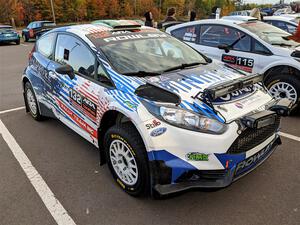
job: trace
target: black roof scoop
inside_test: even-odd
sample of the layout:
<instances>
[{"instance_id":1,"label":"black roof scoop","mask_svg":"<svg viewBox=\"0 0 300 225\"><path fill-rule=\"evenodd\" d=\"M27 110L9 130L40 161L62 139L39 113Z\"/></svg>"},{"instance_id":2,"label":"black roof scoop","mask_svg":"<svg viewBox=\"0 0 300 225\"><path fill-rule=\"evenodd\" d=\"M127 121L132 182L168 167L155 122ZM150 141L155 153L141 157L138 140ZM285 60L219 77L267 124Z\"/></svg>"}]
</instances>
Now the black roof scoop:
<instances>
[{"instance_id":1,"label":"black roof scoop","mask_svg":"<svg viewBox=\"0 0 300 225\"><path fill-rule=\"evenodd\" d=\"M166 103L170 103L177 104L177 105L181 103L181 99L178 95L167 90L156 86L152 84L148 83L145 84L140 86L136 89L135 94L140 97L153 101Z\"/></svg>"}]
</instances>

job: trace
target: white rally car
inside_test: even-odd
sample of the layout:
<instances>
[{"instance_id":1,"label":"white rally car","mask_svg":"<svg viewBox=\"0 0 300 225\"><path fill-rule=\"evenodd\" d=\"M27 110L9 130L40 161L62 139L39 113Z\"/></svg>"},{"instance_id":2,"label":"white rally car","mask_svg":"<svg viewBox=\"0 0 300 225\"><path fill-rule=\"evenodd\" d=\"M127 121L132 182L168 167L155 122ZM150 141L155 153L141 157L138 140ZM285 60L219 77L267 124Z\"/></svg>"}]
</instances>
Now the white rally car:
<instances>
[{"instance_id":1,"label":"white rally car","mask_svg":"<svg viewBox=\"0 0 300 225\"><path fill-rule=\"evenodd\" d=\"M168 28L166 32L179 39L184 41L200 52L210 57L224 62L231 66L249 73L259 73L264 75L264 82L267 87L273 96L282 98L286 97L293 101L296 108L299 104L300 98L300 52L298 47L300 43L295 42L286 38L290 34L274 26L259 21L252 17L236 16L230 16L217 20L210 19L185 23Z\"/></svg>"},{"instance_id":2,"label":"white rally car","mask_svg":"<svg viewBox=\"0 0 300 225\"><path fill-rule=\"evenodd\" d=\"M281 15L283 16L267 16L263 17L263 22L265 22L281 29L291 34L295 33L296 30L298 25L298 20L296 16L296 18L289 16L285 16Z\"/></svg>"},{"instance_id":3,"label":"white rally car","mask_svg":"<svg viewBox=\"0 0 300 225\"><path fill-rule=\"evenodd\" d=\"M280 142L278 131L280 124L280 116L288 114L290 103L287 99L278 101L272 98L261 84L262 75L246 76L235 70L227 67L223 64L213 62L184 43L169 35L152 28L142 27L135 22L120 21L111 26L104 25L79 25L54 29L40 38L30 54L29 63L24 72L23 78L24 98L27 110L36 121L46 117L56 118L100 149L101 163L106 161L116 182L128 193L135 196L148 192L166 194L195 187L224 187L251 171L269 157Z\"/></svg>"}]
</instances>

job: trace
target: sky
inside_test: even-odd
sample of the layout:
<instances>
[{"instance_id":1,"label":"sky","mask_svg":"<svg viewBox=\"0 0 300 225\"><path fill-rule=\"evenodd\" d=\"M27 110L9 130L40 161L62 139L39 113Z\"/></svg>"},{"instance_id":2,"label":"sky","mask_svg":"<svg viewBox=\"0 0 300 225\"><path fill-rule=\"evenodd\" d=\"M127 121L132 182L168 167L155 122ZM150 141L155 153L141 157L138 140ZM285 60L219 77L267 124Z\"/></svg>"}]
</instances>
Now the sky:
<instances>
[{"instance_id":1,"label":"sky","mask_svg":"<svg viewBox=\"0 0 300 225\"><path fill-rule=\"evenodd\" d=\"M243 3L250 3L265 4L274 4L279 3L279 0L243 0ZM286 0L283 2L288 3L298 1L300 0Z\"/></svg>"}]
</instances>

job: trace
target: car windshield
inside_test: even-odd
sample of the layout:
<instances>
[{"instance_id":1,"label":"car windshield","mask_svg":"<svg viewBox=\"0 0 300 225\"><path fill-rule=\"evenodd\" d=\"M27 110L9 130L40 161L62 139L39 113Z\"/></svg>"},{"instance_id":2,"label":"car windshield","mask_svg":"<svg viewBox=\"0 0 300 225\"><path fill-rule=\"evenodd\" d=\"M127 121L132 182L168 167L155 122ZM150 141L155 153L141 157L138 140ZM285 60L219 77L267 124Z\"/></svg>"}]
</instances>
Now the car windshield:
<instances>
[{"instance_id":1,"label":"car windshield","mask_svg":"<svg viewBox=\"0 0 300 225\"><path fill-rule=\"evenodd\" d=\"M240 26L259 36L261 39L272 45L279 45L286 46L295 47L299 45L300 44L292 40L288 40L287 37L292 35L276 27L269 24L258 21L254 22L253 22L243 23L238 26Z\"/></svg>"},{"instance_id":2,"label":"car windshield","mask_svg":"<svg viewBox=\"0 0 300 225\"><path fill-rule=\"evenodd\" d=\"M207 63L205 59L197 52L194 49L172 37L162 33L159 37L143 39L138 39L114 42L109 43L101 47L101 49L112 65L119 73L126 74L132 74L141 72L145 74L149 73L158 74L168 70L171 70L176 68L181 69L191 66Z\"/></svg>"}]
</instances>

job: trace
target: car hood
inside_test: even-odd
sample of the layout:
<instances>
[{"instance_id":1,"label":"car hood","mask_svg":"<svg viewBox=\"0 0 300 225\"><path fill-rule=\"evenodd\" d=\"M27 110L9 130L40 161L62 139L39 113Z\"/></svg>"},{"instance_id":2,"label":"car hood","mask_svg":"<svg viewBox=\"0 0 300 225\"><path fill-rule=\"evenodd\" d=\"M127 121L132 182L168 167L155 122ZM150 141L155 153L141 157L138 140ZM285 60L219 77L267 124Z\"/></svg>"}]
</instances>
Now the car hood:
<instances>
[{"instance_id":1,"label":"car hood","mask_svg":"<svg viewBox=\"0 0 300 225\"><path fill-rule=\"evenodd\" d=\"M221 63L211 63L206 65L202 65L194 68L165 73L159 76L147 77L140 78L140 77L123 77L121 88L125 89L126 92L134 90L134 94L137 89L143 85L148 84L161 88L162 90L166 90L180 97L180 107L207 115L211 117L214 117L223 122L224 120L229 121L233 120L254 110L255 110L265 104L272 99L270 96L254 86L240 90L217 99L211 104L202 101L200 97L202 92L207 88L214 85L223 83L244 76L243 74ZM127 87L129 83L131 87ZM128 81L126 83L124 78ZM116 82L119 83L120 79Z\"/></svg>"}]
</instances>

